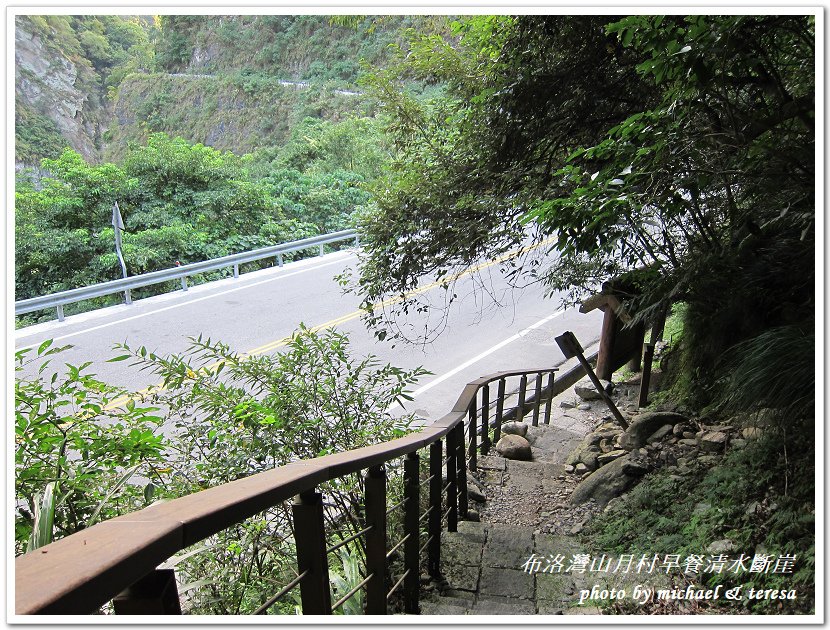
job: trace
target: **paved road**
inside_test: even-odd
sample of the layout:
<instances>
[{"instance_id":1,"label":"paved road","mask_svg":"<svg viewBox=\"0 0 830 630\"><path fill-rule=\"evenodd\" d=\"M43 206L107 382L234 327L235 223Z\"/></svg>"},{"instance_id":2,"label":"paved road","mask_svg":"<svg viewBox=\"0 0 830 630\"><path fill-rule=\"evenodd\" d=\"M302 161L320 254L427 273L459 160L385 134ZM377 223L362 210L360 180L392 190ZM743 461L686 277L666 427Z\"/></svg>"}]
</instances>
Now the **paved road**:
<instances>
[{"instance_id":1,"label":"paved road","mask_svg":"<svg viewBox=\"0 0 830 630\"><path fill-rule=\"evenodd\" d=\"M377 341L360 320L356 295L344 295L333 277L357 261L354 252L344 251L198 286L169 294L66 318L66 322L51 322L15 331L15 348L35 346L52 337L57 345L71 344L75 347L62 354L62 361L77 364L93 360L92 370L103 380L136 391L154 383L153 376L130 367L127 362L105 363L118 353L111 348L115 343L125 341L133 347L143 345L160 355L184 351L188 345L187 337L201 334L226 343L239 352L278 352L281 340L292 333L302 321L308 326L331 325L350 335L355 355L373 354L402 368L423 366L434 374L419 382L411 408L427 419L435 419L449 411L465 383L479 376L503 369L549 366L564 360L553 338L566 329L573 330L586 348L600 333L600 313L584 315L574 310L561 311L558 300L544 298L542 286L512 290L496 271L497 266L485 263L478 272L460 277L456 290L458 299L449 310L445 330L428 345L395 345ZM433 312L432 320L414 316L406 324L416 331L440 322ZM421 297L437 305L442 304L444 293L440 288L425 289Z\"/></svg>"}]
</instances>

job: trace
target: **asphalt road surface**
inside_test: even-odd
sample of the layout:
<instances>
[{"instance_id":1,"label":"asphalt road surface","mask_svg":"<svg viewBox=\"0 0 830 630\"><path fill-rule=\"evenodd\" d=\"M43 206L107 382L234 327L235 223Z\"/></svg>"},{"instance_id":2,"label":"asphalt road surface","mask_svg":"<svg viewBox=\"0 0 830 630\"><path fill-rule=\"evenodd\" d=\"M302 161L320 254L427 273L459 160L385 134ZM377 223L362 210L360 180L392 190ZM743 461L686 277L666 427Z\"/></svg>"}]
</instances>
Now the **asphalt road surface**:
<instances>
[{"instance_id":1,"label":"asphalt road surface","mask_svg":"<svg viewBox=\"0 0 830 630\"><path fill-rule=\"evenodd\" d=\"M355 356L371 354L402 368L424 367L434 374L423 378L413 389L415 400L407 406L429 421L448 413L467 381L498 370L555 366L564 360L553 338L566 330L573 331L586 349L600 336L601 313L580 314L576 309L562 310L558 298L545 298L543 287L534 285L520 289L511 288L491 262L484 260L476 271L459 277L455 292L458 297L449 309L444 309L445 292L426 281L421 286L420 297L437 307L428 316L414 314L400 325L414 333L437 327L442 332L427 344L406 344L377 341L360 320L358 296L343 293L333 276L356 264L356 253L348 250L197 286L189 289L66 318L64 322L55 321L15 331L15 348L36 347L50 337L58 345L73 344L53 365L93 363L89 370L105 381L137 391L155 383L152 375L129 366L129 361L105 363L117 354L112 345L121 342L163 355L186 351L189 336L201 335L226 343L238 352L278 352L284 339L295 331L301 322L310 327L334 327L349 335Z\"/></svg>"}]
</instances>

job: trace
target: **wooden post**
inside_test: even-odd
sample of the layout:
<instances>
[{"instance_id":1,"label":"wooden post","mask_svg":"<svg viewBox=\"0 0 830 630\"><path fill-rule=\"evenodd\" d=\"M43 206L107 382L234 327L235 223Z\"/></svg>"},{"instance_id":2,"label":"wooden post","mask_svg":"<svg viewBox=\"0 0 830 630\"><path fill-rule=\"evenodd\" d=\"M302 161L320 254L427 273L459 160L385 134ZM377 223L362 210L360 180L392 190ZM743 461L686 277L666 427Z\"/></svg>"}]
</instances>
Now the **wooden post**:
<instances>
[{"instance_id":1,"label":"wooden post","mask_svg":"<svg viewBox=\"0 0 830 630\"><path fill-rule=\"evenodd\" d=\"M292 506L295 540L297 553L298 573L309 572L300 583L300 591L303 614L332 615L324 523L322 496L319 492L309 491L298 496Z\"/></svg>"},{"instance_id":2,"label":"wooden post","mask_svg":"<svg viewBox=\"0 0 830 630\"><path fill-rule=\"evenodd\" d=\"M664 331L668 308L663 308L659 313L652 325L650 343L656 343L656 341L662 340Z\"/></svg>"},{"instance_id":3,"label":"wooden post","mask_svg":"<svg viewBox=\"0 0 830 630\"><path fill-rule=\"evenodd\" d=\"M173 569L156 569L133 584L113 599L114 612L118 615L181 615L182 613Z\"/></svg>"},{"instance_id":4,"label":"wooden post","mask_svg":"<svg viewBox=\"0 0 830 630\"><path fill-rule=\"evenodd\" d=\"M466 450L464 447L464 432L463 423L459 422L455 430L458 435L457 441L458 447L456 451L457 480L458 488L458 518L462 520L466 519L468 515L468 500L466 476L467 467L466 456Z\"/></svg>"},{"instance_id":5,"label":"wooden post","mask_svg":"<svg viewBox=\"0 0 830 630\"><path fill-rule=\"evenodd\" d=\"M627 367L632 372L639 372L641 369L641 362L645 332L644 324L641 323L636 325L634 329L631 333L634 337L634 350Z\"/></svg>"},{"instance_id":6,"label":"wooden post","mask_svg":"<svg viewBox=\"0 0 830 630\"><path fill-rule=\"evenodd\" d=\"M505 387L506 385L505 378L500 378L497 393L496 409L494 423L494 443L498 442L500 438L504 407Z\"/></svg>"},{"instance_id":7,"label":"wooden post","mask_svg":"<svg viewBox=\"0 0 830 630\"><path fill-rule=\"evenodd\" d=\"M618 327L618 319L611 305L606 305L604 309L604 314L598 353L596 374L599 379L611 381L613 373L613 357L614 345Z\"/></svg>"},{"instance_id":8,"label":"wooden post","mask_svg":"<svg viewBox=\"0 0 830 630\"><path fill-rule=\"evenodd\" d=\"M549 426L551 415L553 398L554 372L550 372L547 385L548 395L546 401L545 411L544 416L544 424Z\"/></svg>"},{"instance_id":9,"label":"wooden post","mask_svg":"<svg viewBox=\"0 0 830 630\"><path fill-rule=\"evenodd\" d=\"M446 435L447 453L447 461L446 465L447 477L447 530L451 532L457 531L458 514L457 457L458 446L457 431L453 429Z\"/></svg>"},{"instance_id":10,"label":"wooden post","mask_svg":"<svg viewBox=\"0 0 830 630\"><path fill-rule=\"evenodd\" d=\"M441 526L442 514L442 489L443 485L442 472L442 442L439 440L430 445L429 458L429 470L431 478L429 485L429 506L430 512L428 518L428 535L430 539L428 545L428 572L433 577L437 577L440 573Z\"/></svg>"},{"instance_id":11,"label":"wooden post","mask_svg":"<svg viewBox=\"0 0 830 630\"><path fill-rule=\"evenodd\" d=\"M387 615L386 602L386 590L385 586L387 537L386 524L386 474L383 466L374 466L368 470L365 479L365 504L367 527L372 526L365 536L366 548L366 569L367 577L372 574L366 586L366 613L374 615Z\"/></svg>"},{"instance_id":12,"label":"wooden post","mask_svg":"<svg viewBox=\"0 0 830 630\"><path fill-rule=\"evenodd\" d=\"M524 373L520 379L520 384L519 388L516 418L515 418L517 422L522 422L524 417L524 407L526 398L527 382L527 377Z\"/></svg>"},{"instance_id":13,"label":"wooden post","mask_svg":"<svg viewBox=\"0 0 830 630\"><path fill-rule=\"evenodd\" d=\"M489 421L489 384L484 384L482 388L482 397L481 418L482 434L481 451L482 455L488 454L491 445Z\"/></svg>"},{"instance_id":14,"label":"wooden post","mask_svg":"<svg viewBox=\"0 0 830 630\"><path fill-rule=\"evenodd\" d=\"M651 343L644 344L644 354L640 393L638 403L638 407L645 407L648 403L648 398L650 382L651 369L654 355L655 343L651 341Z\"/></svg>"},{"instance_id":15,"label":"wooden post","mask_svg":"<svg viewBox=\"0 0 830 630\"><path fill-rule=\"evenodd\" d=\"M538 424L540 412L542 385L542 374L538 372L536 379L534 401L532 420L532 426L536 427Z\"/></svg>"},{"instance_id":16,"label":"wooden post","mask_svg":"<svg viewBox=\"0 0 830 630\"><path fill-rule=\"evenodd\" d=\"M472 472L476 470L477 462L477 424L476 401L475 396L471 403L468 411L469 421L468 425L469 437L469 468Z\"/></svg>"},{"instance_id":17,"label":"wooden post","mask_svg":"<svg viewBox=\"0 0 830 630\"><path fill-rule=\"evenodd\" d=\"M600 395L620 425L624 430L628 428L627 422L606 392L599 379L584 356L583 349L572 332L567 331L555 339L566 359L576 357L584 369Z\"/></svg>"},{"instance_id":18,"label":"wooden post","mask_svg":"<svg viewBox=\"0 0 830 630\"><path fill-rule=\"evenodd\" d=\"M404 569L408 572L404 580L403 588L404 596L404 612L408 614L418 614L419 610L418 598L419 592L420 564L419 560L420 540L419 536L420 482L420 459L417 452L408 454L404 463L404 491L405 495L404 514L404 533L409 536L404 544Z\"/></svg>"}]
</instances>

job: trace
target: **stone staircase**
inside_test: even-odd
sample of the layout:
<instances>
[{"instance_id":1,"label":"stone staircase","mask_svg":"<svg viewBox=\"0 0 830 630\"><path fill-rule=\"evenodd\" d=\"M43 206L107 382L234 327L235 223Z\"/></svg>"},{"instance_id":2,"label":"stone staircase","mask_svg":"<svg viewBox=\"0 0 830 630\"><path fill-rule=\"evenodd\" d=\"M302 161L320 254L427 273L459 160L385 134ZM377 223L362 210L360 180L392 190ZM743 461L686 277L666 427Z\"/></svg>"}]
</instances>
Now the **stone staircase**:
<instances>
[{"instance_id":1,"label":"stone staircase","mask_svg":"<svg viewBox=\"0 0 830 630\"><path fill-rule=\"evenodd\" d=\"M457 532L447 532L442 535L441 581L427 585L421 599L421 615L518 615L599 614L595 607L574 607L579 590L585 587L588 576L543 571L549 563L545 559L561 555L568 559L582 551L576 538L568 533L570 522L558 529L552 526L552 503L558 498L563 503L574 482L564 472L563 460L587 429L564 416L554 420L550 426L529 427L528 435L533 444L534 461L514 461L491 455L480 457L476 471L468 474L470 480L482 490L488 499L484 506L471 502L471 508L480 508L482 522L460 521ZM523 568L531 557L541 560L535 571Z\"/></svg>"}]
</instances>

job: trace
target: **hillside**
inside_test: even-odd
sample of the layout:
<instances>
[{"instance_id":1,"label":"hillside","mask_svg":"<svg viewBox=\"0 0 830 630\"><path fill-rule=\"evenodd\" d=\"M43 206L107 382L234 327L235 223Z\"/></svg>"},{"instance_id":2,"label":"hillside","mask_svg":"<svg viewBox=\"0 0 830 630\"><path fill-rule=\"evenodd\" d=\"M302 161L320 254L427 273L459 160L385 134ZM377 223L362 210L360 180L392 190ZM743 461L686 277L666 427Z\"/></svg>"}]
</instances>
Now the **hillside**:
<instances>
[{"instance_id":1,"label":"hillside","mask_svg":"<svg viewBox=\"0 0 830 630\"><path fill-rule=\"evenodd\" d=\"M152 132L163 132L237 154L286 143L292 129L307 116L337 121L353 115L371 115L373 107L356 86L363 67L381 67L388 61L390 44L403 39L406 28L440 29L444 18L419 17L339 18L336 24L327 16L18 16L16 23L16 156L18 165L36 166L42 157L57 157L67 145L92 162L123 158L129 142L145 142Z\"/></svg>"}]
</instances>

